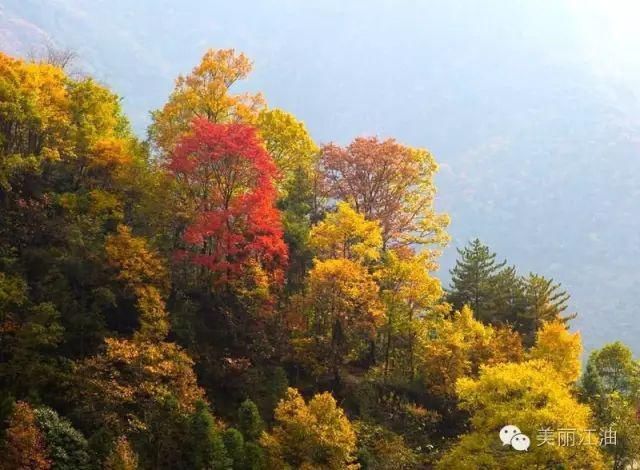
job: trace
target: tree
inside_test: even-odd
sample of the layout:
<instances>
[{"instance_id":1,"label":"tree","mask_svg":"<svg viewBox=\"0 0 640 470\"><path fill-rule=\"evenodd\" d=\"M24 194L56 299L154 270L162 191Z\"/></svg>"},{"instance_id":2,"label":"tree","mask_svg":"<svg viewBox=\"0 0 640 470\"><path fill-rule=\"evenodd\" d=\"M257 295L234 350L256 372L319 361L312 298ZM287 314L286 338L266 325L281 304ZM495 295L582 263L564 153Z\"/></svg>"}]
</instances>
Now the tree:
<instances>
[{"instance_id":1,"label":"tree","mask_svg":"<svg viewBox=\"0 0 640 470\"><path fill-rule=\"evenodd\" d=\"M581 368L580 363L580 357L582 353L582 345L579 332L571 334L562 322L558 321L555 321L543 324L542 328L538 332L536 342L530 352L530 357L534 359L539 359L547 361L567 383L575 383L580 375Z\"/></svg>"},{"instance_id":2,"label":"tree","mask_svg":"<svg viewBox=\"0 0 640 470\"><path fill-rule=\"evenodd\" d=\"M24 469L39 470L47 470L51 468L51 462L47 454L44 437L37 425L34 411L27 402L17 402L11 415L7 427L5 441L1 449L0 458L0 467L4 470Z\"/></svg>"},{"instance_id":3,"label":"tree","mask_svg":"<svg viewBox=\"0 0 640 470\"><path fill-rule=\"evenodd\" d=\"M477 379L461 378L456 386L461 408L471 414L471 430L466 434L443 456L437 467L442 469L455 468L467 469L482 468L519 469L524 468L573 468L604 469L602 458L597 445L567 446L558 444L556 434L552 434L552 442L541 445L537 438L539 431L547 429L553 433L560 429L576 429L576 442L587 438L585 430L592 429L591 415L587 406L577 403L566 386L566 382L548 362L535 360L522 363L507 363L483 367ZM514 452L510 446L503 446L498 434L505 423L512 423L531 439L531 445L527 452Z\"/></svg>"},{"instance_id":4,"label":"tree","mask_svg":"<svg viewBox=\"0 0 640 470\"><path fill-rule=\"evenodd\" d=\"M252 65L249 59L242 53L238 54L232 49L220 50L209 49L204 55L200 63L186 76L180 75L176 80L175 87L164 107L152 113L153 122L149 130L150 136L156 146L165 152L171 152L182 135L189 131L190 123L197 118L202 118L214 123L250 123L255 121L258 113L265 104L261 94L232 94L230 90L237 82L247 77L251 71Z\"/></svg>"},{"instance_id":5,"label":"tree","mask_svg":"<svg viewBox=\"0 0 640 470\"><path fill-rule=\"evenodd\" d=\"M447 299L455 309L459 309L466 305L470 307L478 319L489 324L494 316L493 306L495 295L495 278L506 265L506 261L496 263L496 254L490 251L488 246L482 244L479 239L475 239L468 246L461 249L457 249L459 256L455 266L451 271L451 283L448 293Z\"/></svg>"},{"instance_id":6,"label":"tree","mask_svg":"<svg viewBox=\"0 0 640 470\"><path fill-rule=\"evenodd\" d=\"M181 138L167 166L180 185L185 197L184 204L192 219L186 228L183 237L186 247L182 254L194 264L205 268L214 275L216 282L234 281L254 269L262 270L275 282L281 282L287 255L279 213L275 207L275 190L273 186L276 170L273 162L260 143L253 127L237 124L214 124L204 119L198 119L192 122L192 133Z\"/></svg>"},{"instance_id":7,"label":"tree","mask_svg":"<svg viewBox=\"0 0 640 470\"><path fill-rule=\"evenodd\" d=\"M238 411L238 426L244 437L247 441L256 441L260 438L265 426L256 404L248 399L243 401Z\"/></svg>"},{"instance_id":8,"label":"tree","mask_svg":"<svg viewBox=\"0 0 640 470\"><path fill-rule=\"evenodd\" d=\"M292 291L301 290L304 278L311 265L312 255L308 245L310 228L317 215L317 164L319 149L308 133L303 123L299 121L291 114L279 109L263 109L260 113L256 124L267 151L272 157L281 177L276 182L278 197L277 207L282 211L285 240L289 249L289 268L287 274L287 287Z\"/></svg>"},{"instance_id":9,"label":"tree","mask_svg":"<svg viewBox=\"0 0 640 470\"><path fill-rule=\"evenodd\" d=\"M234 428L227 428L222 435L224 446L232 462L232 468L235 470L241 470L245 468L245 442L242 433Z\"/></svg>"},{"instance_id":10,"label":"tree","mask_svg":"<svg viewBox=\"0 0 640 470\"><path fill-rule=\"evenodd\" d=\"M307 404L297 390L289 388L285 397L279 404L275 412L276 425L270 433L264 433L261 442L266 451L270 468L316 468L339 469L359 468L355 463L356 435L349 421L330 393L317 394Z\"/></svg>"},{"instance_id":11,"label":"tree","mask_svg":"<svg viewBox=\"0 0 640 470\"><path fill-rule=\"evenodd\" d=\"M448 224L448 217L435 212L433 205L435 194L433 178L438 166L428 150L407 147L390 138L382 141L375 137L359 137L345 148L334 144L325 145L322 149L321 169L327 194L330 198L349 202L369 220L378 220L381 227L384 246L417 244L430 245L442 245L448 240L445 231Z\"/></svg>"},{"instance_id":12,"label":"tree","mask_svg":"<svg viewBox=\"0 0 640 470\"><path fill-rule=\"evenodd\" d=\"M36 393L42 387L53 382L59 367L52 354L63 339L63 329L60 323L60 314L50 302L34 304L30 301L28 287L23 278L0 272L0 385L18 395L24 395Z\"/></svg>"},{"instance_id":13,"label":"tree","mask_svg":"<svg viewBox=\"0 0 640 470\"><path fill-rule=\"evenodd\" d=\"M120 227L117 234L107 239L106 249L110 265L115 271L114 276L137 296L137 305L140 310L140 323L132 339L106 338L103 352L77 363L75 367L77 378L76 394L83 419L93 426L105 427L114 434L135 437L143 464L153 467L164 465L174 466L183 448L180 443L187 416L195 411L196 404L203 399L204 391L198 387L192 359L177 345L166 341L168 322L164 301L160 294L166 282L166 273L162 264L143 239L132 237L128 228Z\"/></svg>"},{"instance_id":14,"label":"tree","mask_svg":"<svg viewBox=\"0 0 640 470\"><path fill-rule=\"evenodd\" d=\"M371 345L375 337L376 329L384 320L384 312L378 296L379 289L372 276L359 264L348 259L331 259L324 261L315 261L314 266L309 274L307 300L309 308L308 333L311 339L311 352L326 361L336 382L340 383L340 369L345 362L366 358L372 359Z\"/></svg>"},{"instance_id":15,"label":"tree","mask_svg":"<svg viewBox=\"0 0 640 470\"><path fill-rule=\"evenodd\" d=\"M640 397L640 384L638 380L639 364L634 360L632 351L622 343L617 341L606 345L602 348L591 352L587 364L585 372L582 378L582 390L585 397L596 397L618 393L627 398L634 399Z\"/></svg>"},{"instance_id":16,"label":"tree","mask_svg":"<svg viewBox=\"0 0 640 470\"><path fill-rule=\"evenodd\" d=\"M407 446L402 436L396 434L380 426L362 421L354 423L358 441L358 460L363 470L392 470L397 469L404 470L408 470L417 468L418 462L418 457L414 451Z\"/></svg>"},{"instance_id":17,"label":"tree","mask_svg":"<svg viewBox=\"0 0 640 470\"><path fill-rule=\"evenodd\" d=\"M460 311L454 313L452 318L437 318L430 321L424 335L420 337L419 350L417 357L419 374L432 397L444 407L456 399L456 385L458 380L465 377L476 377L483 366L511 362L520 362L523 358L523 350L519 336L511 331L485 325L474 318L473 312L466 306Z\"/></svg>"},{"instance_id":18,"label":"tree","mask_svg":"<svg viewBox=\"0 0 640 470\"><path fill-rule=\"evenodd\" d=\"M278 191L280 195L286 197L299 170L310 176L314 172L319 149L308 133L305 125L291 114L279 109L264 109L259 112L256 126L267 150L271 156L282 177L278 182Z\"/></svg>"},{"instance_id":19,"label":"tree","mask_svg":"<svg viewBox=\"0 0 640 470\"><path fill-rule=\"evenodd\" d=\"M162 294L167 292L168 286L167 271L158 254L150 249L145 239L132 236L130 228L123 225L119 225L116 233L107 237L105 244L108 264L116 271L116 279L124 284L127 291L134 297L139 316L139 328L136 334L137 339L144 341L162 341L167 335L169 331L168 319Z\"/></svg>"},{"instance_id":20,"label":"tree","mask_svg":"<svg viewBox=\"0 0 640 470\"><path fill-rule=\"evenodd\" d=\"M189 432L189 450L187 455L191 461L191 468L198 470L212 469L219 470L230 468L232 462L228 455L224 445L221 433L212 416L205 402L199 401L196 405L196 409L191 418L191 422Z\"/></svg>"},{"instance_id":21,"label":"tree","mask_svg":"<svg viewBox=\"0 0 640 470\"><path fill-rule=\"evenodd\" d=\"M385 377L391 373L412 379L415 371L415 345L424 323L424 317L429 313L439 309L443 293L439 280L430 274L423 256L416 255L409 249L397 249L384 252L382 267L374 274L380 286L381 296L386 311L386 325L381 329Z\"/></svg>"},{"instance_id":22,"label":"tree","mask_svg":"<svg viewBox=\"0 0 640 470\"><path fill-rule=\"evenodd\" d=\"M125 436L122 436L117 439L111 452L105 462L105 470L138 470L138 457L132 449L129 442Z\"/></svg>"},{"instance_id":23,"label":"tree","mask_svg":"<svg viewBox=\"0 0 640 470\"><path fill-rule=\"evenodd\" d=\"M552 280L536 274L530 273L524 280L524 293L526 300L526 310L522 313L520 321L522 330L530 333L539 330L544 322L559 321L566 323L572 319L577 315L561 316L567 310L567 303L570 297L566 291L562 289L560 284L556 283Z\"/></svg>"},{"instance_id":24,"label":"tree","mask_svg":"<svg viewBox=\"0 0 640 470\"><path fill-rule=\"evenodd\" d=\"M637 406L640 395L640 384L638 380L638 364L629 348L620 342L614 342L592 352L587 363L586 369L581 381L580 389L583 400L591 406L600 427L606 428L614 424L616 429L617 439L616 446L608 446L605 450L613 469L617 470L630 467L640 454L640 424L637 417Z\"/></svg>"},{"instance_id":25,"label":"tree","mask_svg":"<svg viewBox=\"0 0 640 470\"><path fill-rule=\"evenodd\" d=\"M361 262L375 261L379 259L382 246L382 239L379 224L375 221L367 221L363 215L357 212L347 203L342 202L337 204L337 211L327 214L324 220L320 222L311 229L310 238L310 245L316 252L319 259L334 259L341 258Z\"/></svg>"},{"instance_id":26,"label":"tree","mask_svg":"<svg viewBox=\"0 0 640 470\"><path fill-rule=\"evenodd\" d=\"M35 410L36 421L44 436L47 450L51 463L52 470L88 470L90 468L90 459L88 451L88 444L85 438L79 431L75 429L69 421L60 417L52 408L42 407Z\"/></svg>"}]
</instances>

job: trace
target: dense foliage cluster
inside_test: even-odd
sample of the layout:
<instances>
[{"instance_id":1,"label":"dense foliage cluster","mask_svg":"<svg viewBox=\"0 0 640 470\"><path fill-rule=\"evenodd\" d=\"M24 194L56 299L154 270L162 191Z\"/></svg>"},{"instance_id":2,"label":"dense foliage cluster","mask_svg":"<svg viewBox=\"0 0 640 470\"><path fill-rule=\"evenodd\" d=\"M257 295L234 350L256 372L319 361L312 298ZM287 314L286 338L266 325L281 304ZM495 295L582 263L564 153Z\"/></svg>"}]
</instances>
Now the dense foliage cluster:
<instances>
[{"instance_id":1,"label":"dense foliage cluster","mask_svg":"<svg viewBox=\"0 0 640 470\"><path fill-rule=\"evenodd\" d=\"M558 283L537 274L521 276L476 239L462 250L447 290L434 275L440 250L446 245L448 218L434 209L436 162L428 151L373 137L359 137L347 146L314 143L302 122L283 110L269 108L261 94L234 94L232 87L251 72L250 59L231 50L210 50L190 74L179 77L166 105L154 112L147 142L135 138L114 94L90 78L68 76L61 67L46 61L25 61L0 54L0 469L244 469L593 468L627 468L640 454L637 407L640 394L638 367L629 350L619 342L592 353L581 380L581 336L568 330L567 294ZM502 446L496 433L512 421L535 437L536 430L551 427L583 430L618 425L617 447L536 446L521 454Z\"/></svg>"}]
</instances>

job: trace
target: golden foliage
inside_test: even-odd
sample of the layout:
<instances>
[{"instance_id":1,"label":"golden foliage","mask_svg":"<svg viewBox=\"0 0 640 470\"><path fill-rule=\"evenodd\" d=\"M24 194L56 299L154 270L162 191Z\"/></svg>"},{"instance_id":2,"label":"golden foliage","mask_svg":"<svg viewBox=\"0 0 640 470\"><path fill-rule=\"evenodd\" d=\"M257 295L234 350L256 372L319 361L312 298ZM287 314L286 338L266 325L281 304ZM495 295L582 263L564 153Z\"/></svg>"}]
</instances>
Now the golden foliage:
<instances>
[{"instance_id":1,"label":"golden foliage","mask_svg":"<svg viewBox=\"0 0 640 470\"><path fill-rule=\"evenodd\" d=\"M34 470L46 470L51 468L51 463L47 455L46 446L43 435L37 425L34 411L27 402L17 402L9 419L4 443L0 447L0 469L7 470L27 469Z\"/></svg>"},{"instance_id":2,"label":"golden foliage","mask_svg":"<svg viewBox=\"0 0 640 470\"><path fill-rule=\"evenodd\" d=\"M150 129L151 136L158 147L168 152L172 150L179 137L189 130L189 125L194 118L204 118L214 123L240 122L253 123L257 118L258 112L265 106L262 94L231 94L230 89L238 81L247 77L251 71L252 65L249 59L242 53L238 54L232 49L221 50L209 49L198 64L189 75L177 77L173 93L163 108L152 113L153 123Z\"/></svg>"},{"instance_id":3,"label":"golden foliage","mask_svg":"<svg viewBox=\"0 0 640 470\"><path fill-rule=\"evenodd\" d=\"M461 378L477 376L481 366L485 364L491 365L509 361L520 361L523 356L523 348L518 333L493 328L474 319L472 310L466 306L460 312L454 312L452 320L442 318L428 321L424 334L419 338L418 370L432 394L451 398L455 397L456 381Z\"/></svg>"},{"instance_id":4,"label":"golden foliage","mask_svg":"<svg viewBox=\"0 0 640 470\"><path fill-rule=\"evenodd\" d=\"M462 409L471 413L471 432L462 436L461 440L440 460L438 468L445 469L456 468L465 469L488 468L515 469L532 468L566 468L599 469L604 468L598 445L598 433L594 429L588 446L586 431L593 427L588 406L577 403L567 388L563 377L546 361L533 360L521 363L507 363L483 367L478 379L461 378L456 386ZM509 446L503 446L499 438L499 429L508 424L516 425L532 441L528 452L516 452ZM575 430L576 443L584 439L583 445L567 446L558 445L557 436L554 444L541 444L537 434L544 429L556 430L566 429Z\"/></svg>"},{"instance_id":5,"label":"golden foliage","mask_svg":"<svg viewBox=\"0 0 640 470\"><path fill-rule=\"evenodd\" d=\"M290 185L294 178L297 170L302 170L308 175L313 173L319 149L308 133L304 123L300 122L291 114L279 109L264 109L259 113L256 125L268 152L272 157L282 177L277 182L280 196L285 196L285 189Z\"/></svg>"},{"instance_id":6,"label":"golden foliage","mask_svg":"<svg viewBox=\"0 0 640 470\"><path fill-rule=\"evenodd\" d=\"M305 469L356 469L360 467L355 463L356 435L348 419L331 394L327 392L315 395L307 404L296 389L290 388L275 410L275 425L271 433L264 433L260 441L268 456L269 468L290 469L298 468Z\"/></svg>"},{"instance_id":7,"label":"golden foliage","mask_svg":"<svg viewBox=\"0 0 640 470\"><path fill-rule=\"evenodd\" d=\"M357 212L347 202L339 202L335 212L327 214L324 220L313 227L310 234L310 246L315 249L320 259L341 258L362 262L375 260L379 259L382 246L382 238L379 224L374 221L367 221L363 215Z\"/></svg>"},{"instance_id":8,"label":"golden foliage","mask_svg":"<svg viewBox=\"0 0 640 470\"><path fill-rule=\"evenodd\" d=\"M166 399L175 398L179 411L192 412L196 402L204 397L203 391L198 387L196 377L192 369L193 361L180 347L172 343L162 342L155 343L107 338L105 342L105 352L86 360L77 367L76 372L79 382L79 392L83 410L96 416L102 416L104 421L121 432L145 428L145 414L159 405Z\"/></svg>"},{"instance_id":9,"label":"golden foliage","mask_svg":"<svg viewBox=\"0 0 640 470\"><path fill-rule=\"evenodd\" d=\"M545 360L556 369L566 383L575 383L580 376L581 368L580 358L582 351L582 347L581 338L579 333L570 333L564 323L558 320L544 323L542 327L537 333L536 342L530 352L530 358Z\"/></svg>"},{"instance_id":10,"label":"golden foliage","mask_svg":"<svg viewBox=\"0 0 640 470\"><path fill-rule=\"evenodd\" d=\"M114 447L108 457L104 466L106 470L138 470L138 460L137 456L130 446L129 442L125 436L121 436L117 440Z\"/></svg>"}]
</instances>

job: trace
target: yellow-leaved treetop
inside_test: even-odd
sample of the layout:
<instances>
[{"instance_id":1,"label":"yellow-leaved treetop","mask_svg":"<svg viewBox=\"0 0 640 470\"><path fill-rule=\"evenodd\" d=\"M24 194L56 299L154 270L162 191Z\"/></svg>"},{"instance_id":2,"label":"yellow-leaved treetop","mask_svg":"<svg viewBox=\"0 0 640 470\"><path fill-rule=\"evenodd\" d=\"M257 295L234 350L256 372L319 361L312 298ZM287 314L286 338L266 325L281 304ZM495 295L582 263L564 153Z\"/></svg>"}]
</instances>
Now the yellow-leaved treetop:
<instances>
[{"instance_id":1,"label":"yellow-leaved treetop","mask_svg":"<svg viewBox=\"0 0 640 470\"><path fill-rule=\"evenodd\" d=\"M356 434L350 422L331 394L327 392L315 395L307 404L296 389L289 388L275 410L275 425L270 433L264 433L260 441L266 452L269 468L280 469L331 469L339 470L360 468L355 462Z\"/></svg>"},{"instance_id":2,"label":"yellow-leaved treetop","mask_svg":"<svg viewBox=\"0 0 640 470\"><path fill-rule=\"evenodd\" d=\"M336 381L340 381L340 367L351 360L362 359L370 354L369 347L375 336L377 327L384 323L384 311L379 299L379 289L371 274L360 264L347 259L331 259L323 261L316 260L308 278L308 289L306 301L309 310L307 332L311 339L309 346L314 354L330 367Z\"/></svg>"},{"instance_id":3,"label":"yellow-leaved treetop","mask_svg":"<svg viewBox=\"0 0 640 470\"><path fill-rule=\"evenodd\" d=\"M255 123L259 112L265 105L262 95L246 93L234 94L230 90L237 81L247 78L252 69L252 62L242 53L238 54L234 49L215 50L210 48L204 55L200 63L186 76L181 75L176 79L175 88L164 107L151 113L153 121L150 127L150 135L157 147L166 152L172 151L179 137L189 130L189 126L194 118L204 118L214 123L227 123L232 122Z\"/></svg>"},{"instance_id":4,"label":"yellow-leaved treetop","mask_svg":"<svg viewBox=\"0 0 640 470\"><path fill-rule=\"evenodd\" d=\"M424 318L429 314L434 314L444 308L441 302L443 291L439 280L429 272L423 256L405 248L397 248L384 252L382 267L375 274L381 290L381 296L386 312L386 325L381 329L382 336L385 377L392 372L412 379L415 371L415 347L417 337L422 334L426 324Z\"/></svg>"},{"instance_id":5,"label":"yellow-leaved treetop","mask_svg":"<svg viewBox=\"0 0 640 470\"><path fill-rule=\"evenodd\" d=\"M313 227L310 234L310 245L316 252L319 259L335 259L340 258L363 262L371 261L379 259L382 246L382 237L379 222L366 220L364 216L356 211L347 202L339 202L335 212L330 213L320 222Z\"/></svg>"},{"instance_id":6,"label":"yellow-leaved treetop","mask_svg":"<svg viewBox=\"0 0 640 470\"><path fill-rule=\"evenodd\" d=\"M133 451L129 442L125 436L122 436L117 439L115 444L104 464L105 470L138 470L138 458L134 451Z\"/></svg>"},{"instance_id":7,"label":"yellow-leaved treetop","mask_svg":"<svg viewBox=\"0 0 640 470\"><path fill-rule=\"evenodd\" d=\"M581 368L580 358L582 351L582 344L579 332L570 333L564 323L560 321L552 321L543 324L542 328L537 333L536 342L530 351L530 357L533 359L539 359L547 361L551 366L555 368L566 383L575 383L580 376Z\"/></svg>"},{"instance_id":8,"label":"yellow-leaved treetop","mask_svg":"<svg viewBox=\"0 0 640 470\"><path fill-rule=\"evenodd\" d=\"M572 469L600 469L604 467L599 447L600 439L598 433L594 428L589 408L577 402L566 385L565 380L546 360L532 360L521 363L505 363L482 368L478 379L461 378L456 385L460 408L471 414L471 431L463 436L439 461L438 468L445 470L454 468L460 470L481 468L510 470L563 468ZM499 436L500 430L507 425L517 426L531 441L528 451L517 451L507 444L503 445ZM576 445L560 445L561 430L569 430Z\"/></svg>"},{"instance_id":9,"label":"yellow-leaved treetop","mask_svg":"<svg viewBox=\"0 0 640 470\"><path fill-rule=\"evenodd\" d=\"M293 185L297 172L303 172L308 178L312 177L319 152L319 148L311 138L304 124L289 113L280 109L264 109L258 114L257 125L260 135L268 152L273 159L281 175L277 182L278 191L280 196L285 196L288 188Z\"/></svg>"},{"instance_id":10,"label":"yellow-leaved treetop","mask_svg":"<svg viewBox=\"0 0 640 470\"><path fill-rule=\"evenodd\" d=\"M470 308L465 306L450 319L440 317L428 320L426 331L419 339L419 351L417 355L417 369L427 388L433 396L445 399L455 398L457 380L466 377L476 377L482 364L496 364L509 361L517 362L523 359L523 348L518 334L506 329L498 329L482 323L475 319Z\"/></svg>"}]
</instances>

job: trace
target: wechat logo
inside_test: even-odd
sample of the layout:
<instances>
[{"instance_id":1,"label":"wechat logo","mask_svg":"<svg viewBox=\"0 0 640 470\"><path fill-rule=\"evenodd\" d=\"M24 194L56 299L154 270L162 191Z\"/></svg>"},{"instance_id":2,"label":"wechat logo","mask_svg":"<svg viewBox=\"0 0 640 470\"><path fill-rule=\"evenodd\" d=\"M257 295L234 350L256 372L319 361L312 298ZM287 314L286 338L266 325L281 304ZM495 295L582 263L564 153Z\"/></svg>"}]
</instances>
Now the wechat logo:
<instances>
[{"instance_id":1,"label":"wechat logo","mask_svg":"<svg viewBox=\"0 0 640 470\"><path fill-rule=\"evenodd\" d=\"M503 445L511 445L512 448L518 451L526 451L530 446L530 440L528 436L522 433L518 427L513 425L506 425L501 429L499 433L499 437Z\"/></svg>"}]
</instances>

